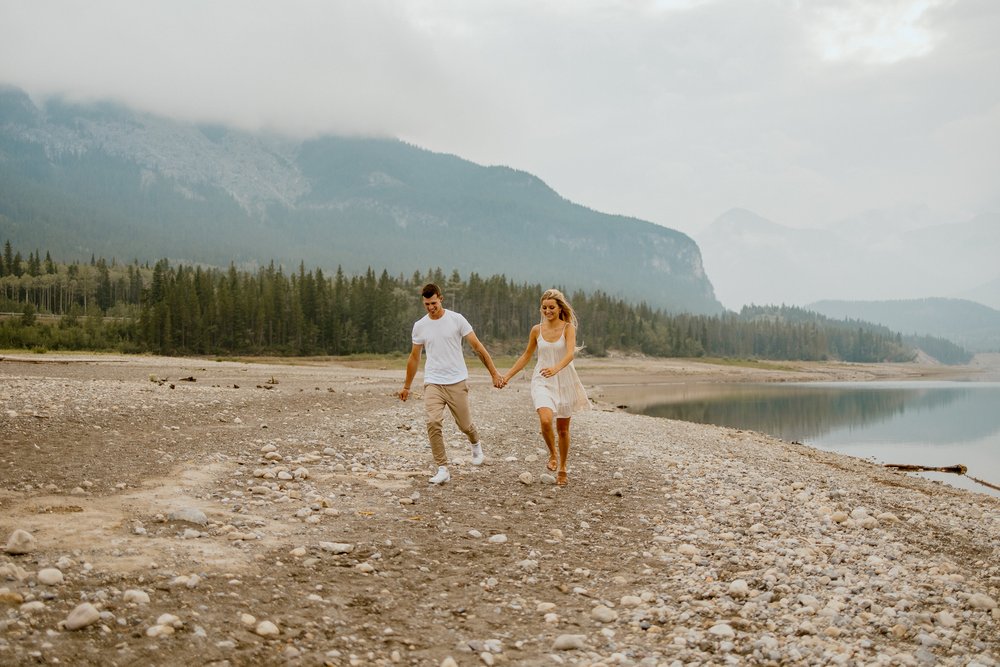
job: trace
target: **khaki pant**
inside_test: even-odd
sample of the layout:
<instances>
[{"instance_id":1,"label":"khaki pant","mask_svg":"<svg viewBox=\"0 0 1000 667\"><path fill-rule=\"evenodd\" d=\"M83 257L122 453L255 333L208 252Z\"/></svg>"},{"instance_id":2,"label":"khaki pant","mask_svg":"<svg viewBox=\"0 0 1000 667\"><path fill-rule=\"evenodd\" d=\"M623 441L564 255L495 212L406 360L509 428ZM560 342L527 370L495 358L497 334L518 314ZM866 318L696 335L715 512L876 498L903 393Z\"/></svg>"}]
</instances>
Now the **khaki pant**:
<instances>
[{"instance_id":1,"label":"khaki pant","mask_svg":"<svg viewBox=\"0 0 1000 667\"><path fill-rule=\"evenodd\" d=\"M466 381L448 385L428 384L424 386L424 400L427 423L427 431L435 464L439 466L446 466L448 462L442 430L444 407L448 407L460 431L468 437L470 443L474 444L479 442L479 435L472 421L468 397L469 390Z\"/></svg>"}]
</instances>

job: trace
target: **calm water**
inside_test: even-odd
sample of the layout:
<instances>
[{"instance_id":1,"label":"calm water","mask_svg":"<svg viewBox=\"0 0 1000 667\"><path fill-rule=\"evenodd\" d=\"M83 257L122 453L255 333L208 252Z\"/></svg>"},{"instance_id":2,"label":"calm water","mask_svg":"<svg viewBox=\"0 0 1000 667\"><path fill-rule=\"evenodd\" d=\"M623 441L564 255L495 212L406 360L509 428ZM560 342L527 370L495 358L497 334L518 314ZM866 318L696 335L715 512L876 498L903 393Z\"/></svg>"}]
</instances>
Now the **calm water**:
<instances>
[{"instance_id":1,"label":"calm water","mask_svg":"<svg viewBox=\"0 0 1000 667\"><path fill-rule=\"evenodd\" d=\"M627 405L629 412L763 432L785 439L882 463L912 464L937 467L964 464L969 475L1000 487L1000 382L892 382L721 385L717 384L622 386L604 386L604 400ZM944 473L919 473L924 476L967 489L1000 497L1000 492L961 476Z\"/></svg>"}]
</instances>

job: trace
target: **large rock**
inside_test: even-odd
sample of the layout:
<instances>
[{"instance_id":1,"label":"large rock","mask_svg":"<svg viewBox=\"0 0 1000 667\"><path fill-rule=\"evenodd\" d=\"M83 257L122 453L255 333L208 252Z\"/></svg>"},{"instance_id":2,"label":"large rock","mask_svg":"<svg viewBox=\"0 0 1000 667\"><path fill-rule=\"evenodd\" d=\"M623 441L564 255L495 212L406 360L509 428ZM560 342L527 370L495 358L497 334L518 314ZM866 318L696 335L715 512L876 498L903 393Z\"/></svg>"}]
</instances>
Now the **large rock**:
<instances>
[{"instance_id":1,"label":"large rock","mask_svg":"<svg viewBox=\"0 0 1000 667\"><path fill-rule=\"evenodd\" d=\"M28 554L36 549L36 541L32 534L22 529L16 529L9 537L4 550L9 554L18 555Z\"/></svg>"}]
</instances>

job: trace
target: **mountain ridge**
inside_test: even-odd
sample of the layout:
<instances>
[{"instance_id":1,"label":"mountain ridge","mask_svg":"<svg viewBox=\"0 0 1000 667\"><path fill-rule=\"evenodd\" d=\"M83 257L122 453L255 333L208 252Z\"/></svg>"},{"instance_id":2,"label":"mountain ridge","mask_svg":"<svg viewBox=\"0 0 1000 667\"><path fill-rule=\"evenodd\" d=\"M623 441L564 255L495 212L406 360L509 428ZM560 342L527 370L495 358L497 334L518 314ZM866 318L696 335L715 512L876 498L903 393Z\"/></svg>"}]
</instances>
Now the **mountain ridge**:
<instances>
[{"instance_id":1,"label":"mountain ridge","mask_svg":"<svg viewBox=\"0 0 1000 667\"><path fill-rule=\"evenodd\" d=\"M0 88L0 232L21 247L40 247L68 257L139 257L216 265L299 264L359 273L371 266L398 274L435 267L593 291L598 290L670 311L709 314L722 312L695 242L683 233L642 220L597 212L566 200L536 176L506 166L479 166L456 156L427 151L394 139L322 136L303 140L245 132L216 124L182 123L108 103L81 105L54 98L38 108L22 90Z\"/></svg>"}]
</instances>

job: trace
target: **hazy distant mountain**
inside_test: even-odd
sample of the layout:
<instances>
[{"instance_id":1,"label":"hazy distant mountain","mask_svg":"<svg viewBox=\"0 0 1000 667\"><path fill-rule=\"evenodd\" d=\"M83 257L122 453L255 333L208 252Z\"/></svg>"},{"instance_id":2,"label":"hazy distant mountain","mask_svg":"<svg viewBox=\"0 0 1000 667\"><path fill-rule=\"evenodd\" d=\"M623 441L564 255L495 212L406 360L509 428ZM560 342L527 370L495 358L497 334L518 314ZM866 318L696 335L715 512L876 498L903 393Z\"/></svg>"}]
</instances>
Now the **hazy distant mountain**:
<instances>
[{"instance_id":1,"label":"hazy distant mountain","mask_svg":"<svg viewBox=\"0 0 1000 667\"><path fill-rule=\"evenodd\" d=\"M934 216L918 208L889 212L870 212L821 229L797 229L784 226L742 209L733 209L721 216L697 237L708 273L712 275L717 297L727 308L736 309L750 303L802 305L822 299L871 300L966 296L991 305L1000 305L1000 271L997 259L1000 248L1000 215L982 215L965 222L934 224Z\"/></svg>"},{"instance_id":2,"label":"hazy distant mountain","mask_svg":"<svg viewBox=\"0 0 1000 667\"><path fill-rule=\"evenodd\" d=\"M806 305L808 309L834 319L853 319L880 324L904 334L930 335L945 338L973 352L1000 352L1000 311L969 300L938 298L928 298L915 300L891 301L821 301Z\"/></svg>"},{"instance_id":3,"label":"hazy distant mountain","mask_svg":"<svg viewBox=\"0 0 1000 667\"><path fill-rule=\"evenodd\" d=\"M358 273L370 267L397 275L436 268L483 275L502 274L519 281L603 291L673 311L721 313L695 242L683 233L633 218L603 214L565 200L534 175L504 167L483 167L451 155L437 154L390 139L324 137L303 141L247 133L221 126L195 126L106 104L84 106L56 100L39 109L21 90L0 88L0 242L9 238L20 249L50 251L58 259L89 259L92 254L124 260L160 258L225 266L232 262L247 268L273 259L294 269L301 260L309 266Z\"/></svg>"},{"instance_id":4,"label":"hazy distant mountain","mask_svg":"<svg viewBox=\"0 0 1000 667\"><path fill-rule=\"evenodd\" d=\"M968 290L957 294L957 297L982 303L995 309L1000 310L1000 274L997 278ZM997 253L1000 254L1000 248Z\"/></svg>"}]
</instances>

